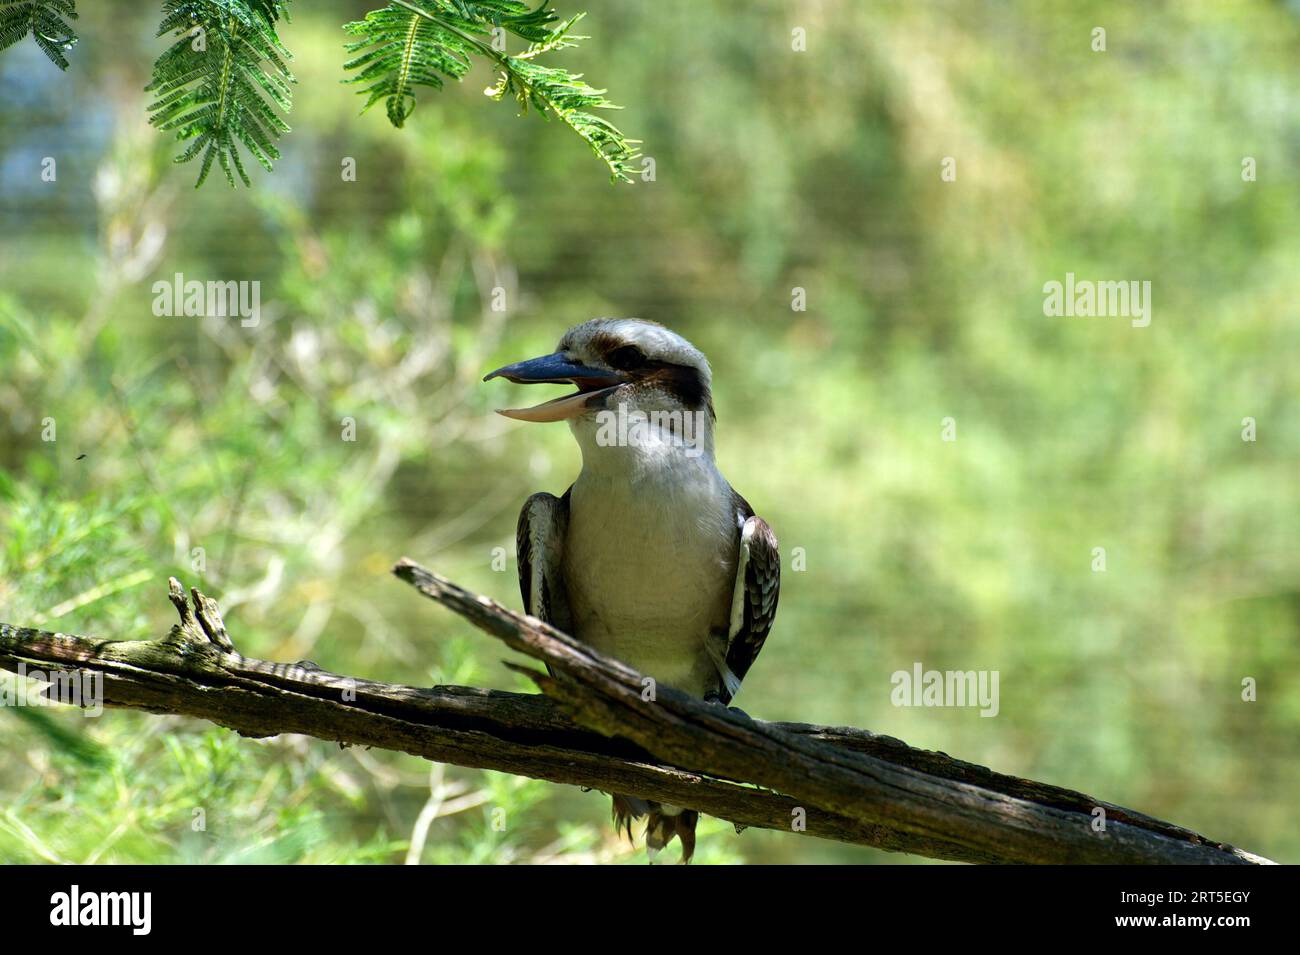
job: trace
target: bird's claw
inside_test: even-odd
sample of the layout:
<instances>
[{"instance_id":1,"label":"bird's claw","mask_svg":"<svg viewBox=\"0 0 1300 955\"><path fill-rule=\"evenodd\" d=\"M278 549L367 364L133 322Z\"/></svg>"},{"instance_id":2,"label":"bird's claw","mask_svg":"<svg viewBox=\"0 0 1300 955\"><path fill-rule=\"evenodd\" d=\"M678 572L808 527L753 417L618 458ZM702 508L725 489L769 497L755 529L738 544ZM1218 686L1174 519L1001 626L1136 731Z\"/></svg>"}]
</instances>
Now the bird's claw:
<instances>
[{"instance_id":1,"label":"bird's claw","mask_svg":"<svg viewBox=\"0 0 1300 955\"><path fill-rule=\"evenodd\" d=\"M732 712L741 715L748 719L752 719L748 713L738 707L729 705L722 700L719 694L715 692L710 692L703 697L704 702L715 705L722 706Z\"/></svg>"}]
</instances>

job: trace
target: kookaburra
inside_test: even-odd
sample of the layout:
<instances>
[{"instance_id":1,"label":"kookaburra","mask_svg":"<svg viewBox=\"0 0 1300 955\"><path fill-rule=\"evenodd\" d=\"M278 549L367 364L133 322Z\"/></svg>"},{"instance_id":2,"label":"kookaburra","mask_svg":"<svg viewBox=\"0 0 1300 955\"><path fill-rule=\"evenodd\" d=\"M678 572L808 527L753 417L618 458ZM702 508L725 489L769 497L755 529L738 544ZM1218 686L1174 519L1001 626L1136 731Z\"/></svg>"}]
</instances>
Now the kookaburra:
<instances>
[{"instance_id":1,"label":"kookaburra","mask_svg":"<svg viewBox=\"0 0 1300 955\"><path fill-rule=\"evenodd\" d=\"M715 467L710 367L704 355L681 336L656 323L634 319L594 319L568 330L553 354L502 367L485 376L520 383L572 383L577 392L530 408L499 411L509 418L538 422L567 421L581 450L582 471L562 497L537 492L525 502L518 521L516 549L524 610L663 683L725 706L735 696L771 629L777 606L780 569L777 540L770 528ZM632 819L647 815L646 843L652 857L676 835L681 839L684 862L693 855L698 812L614 794L614 824L630 833Z\"/></svg>"}]
</instances>

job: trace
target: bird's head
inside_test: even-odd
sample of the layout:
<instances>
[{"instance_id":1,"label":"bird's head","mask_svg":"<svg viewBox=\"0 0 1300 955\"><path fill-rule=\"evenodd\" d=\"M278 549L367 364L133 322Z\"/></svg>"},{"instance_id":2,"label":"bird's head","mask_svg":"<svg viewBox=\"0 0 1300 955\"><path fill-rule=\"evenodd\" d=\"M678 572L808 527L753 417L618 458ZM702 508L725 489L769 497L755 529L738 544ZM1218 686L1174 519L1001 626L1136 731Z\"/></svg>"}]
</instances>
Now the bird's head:
<instances>
[{"instance_id":1,"label":"bird's head","mask_svg":"<svg viewBox=\"0 0 1300 955\"><path fill-rule=\"evenodd\" d=\"M642 319L592 319L567 331L552 354L505 366L486 375L484 381L499 377L518 383L572 383L578 391L529 408L499 410L499 414L519 420L541 422L568 420L576 429L584 422L592 423L600 412L621 408L635 413L678 412L713 418L710 367L704 355L684 338L659 324Z\"/></svg>"}]
</instances>

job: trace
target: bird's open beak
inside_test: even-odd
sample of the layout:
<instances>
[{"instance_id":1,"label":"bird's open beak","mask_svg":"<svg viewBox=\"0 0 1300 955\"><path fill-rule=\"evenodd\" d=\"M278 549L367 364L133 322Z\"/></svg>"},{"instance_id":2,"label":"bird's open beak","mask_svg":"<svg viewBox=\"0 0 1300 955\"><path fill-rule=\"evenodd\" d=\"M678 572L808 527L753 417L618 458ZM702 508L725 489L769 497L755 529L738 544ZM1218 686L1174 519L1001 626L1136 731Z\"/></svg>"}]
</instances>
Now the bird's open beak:
<instances>
[{"instance_id":1,"label":"bird's open beak","mask_svg":"<svg viewBox=\"0 0 1300 955\"><path fill-rule=\"evenodd\" d=\"M571 383L579 387L576 393L523 409L499 409L498 414L518 420L540 422L558 421L575 417L587 410L589 402L611 392L624 382L624 378L615 372L583 366L557 353L505 366L485 375L484 382L500 376L515 383Z\"/></svg>"}]
</instances>

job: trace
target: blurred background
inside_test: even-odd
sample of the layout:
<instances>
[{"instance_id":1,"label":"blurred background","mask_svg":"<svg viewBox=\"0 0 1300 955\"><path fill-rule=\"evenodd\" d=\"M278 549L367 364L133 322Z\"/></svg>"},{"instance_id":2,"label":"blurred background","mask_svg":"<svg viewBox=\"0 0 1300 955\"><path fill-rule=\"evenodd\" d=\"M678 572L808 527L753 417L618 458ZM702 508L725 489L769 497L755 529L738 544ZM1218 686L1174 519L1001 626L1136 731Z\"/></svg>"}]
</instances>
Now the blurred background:
<instances>
[{"instance_id":1,"label":"blurred background","mask_svg":"<svg viewBox=\"0 0 1300 955\"><path fill-rule=\"evenodd\" d=\"M1300 277L1300 3L1188 3L587 1L586 43L557 57L626 108L613 118L654 160L654 180L611 186L603 166L567 129L481 95L493 77L485 64L442 93L425 92L403 131L342 85L343 24L372 3L296 3L282 32L298 80L281 162L244 190L171 163L177 144L146 125L157 4L81 3L80 42L63 75L27 40L0 55L0 621L121 640L165 634L168 574L215 595L243 653L410 684L460 683L526 689L501 663L507 651L389 576L403 554L515 607L514 523L526 495L566 489L580 462L567 428L519 425L491 414L519 393L483 372L551 349L566 328L592 316L637 316L665 323L697 343L714 365L720 468L777 530L786 560L778 624L738 703L757 718L857 725L1012 773L1080 789L1285 862L1300 862L1300 494L1297 414ZM0 707L0 862L642 862L612 833L603 795L295 737L256 741L183 718ZM918 859L705 821L698 862L912 862ZM1001 712L891 706L891 675L919 661L927 668L998 670ZM153 282L186 278L261 282L262 323L153 315ZM1152 282L1152 322L1044 316L1043 284L1080 278ZM57 158L57 181L40 177L45 156Z\"/></svg>"}]
</instances>

